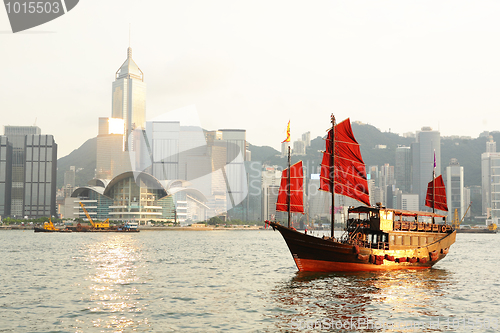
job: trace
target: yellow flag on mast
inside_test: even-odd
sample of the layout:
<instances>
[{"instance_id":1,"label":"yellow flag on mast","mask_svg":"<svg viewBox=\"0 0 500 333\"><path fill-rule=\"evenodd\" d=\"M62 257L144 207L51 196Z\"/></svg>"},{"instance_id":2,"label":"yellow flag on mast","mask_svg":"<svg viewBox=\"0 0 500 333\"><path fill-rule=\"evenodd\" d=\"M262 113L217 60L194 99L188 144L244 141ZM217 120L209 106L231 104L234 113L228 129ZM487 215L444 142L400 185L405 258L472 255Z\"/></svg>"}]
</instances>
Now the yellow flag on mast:
<instances>
[{"instance_id":1,"label":"yellow flag on mast","mask_svg":"<svg viewBox=\"0 0 500 333\"><path fill-rule=\"evenodd\" d=\"M282 142L282 143L286 142L290 142L290 119L287 126L287 138L283 141Z\"/></svg>"}]
</instances>

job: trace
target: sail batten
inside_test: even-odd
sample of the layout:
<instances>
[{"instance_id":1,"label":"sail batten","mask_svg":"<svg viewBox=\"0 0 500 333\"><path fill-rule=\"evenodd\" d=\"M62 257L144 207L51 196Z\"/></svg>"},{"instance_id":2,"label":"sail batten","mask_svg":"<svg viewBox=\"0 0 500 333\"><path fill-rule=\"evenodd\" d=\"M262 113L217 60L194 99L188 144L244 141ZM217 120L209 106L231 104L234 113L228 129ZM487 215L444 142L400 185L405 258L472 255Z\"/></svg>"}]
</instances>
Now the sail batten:
<instances>
[{"instance_id":1,"label":"sail batten","mask_svg":"<svg viewBox=\"0 0 500 333\"><path fill-rule=\"evenodd\" d=\"M360 152L360 147L353 134L349 118L334 126L335 136L335 144L334 167L332 168L332 129L329 130L326 142L326 150L323 154L323 159L321 164L320 189L325 191L332 192L350 197L370 206L368 188L365 165ZM332 183L332 175L334 180L333 184L334 190L331 189Z\"/></svg>"},{"instance_id":2,"label":"sail batten","mask_svg":"<svg viewBox=\"0 0 500 333\"><path fill-rule=\"evenodd\" d=\"M303 198L303 172L302 161L299 161L290 167L290 191L290 211L298 213L304 213ZM276 211L288 211L288 185L287 187L288 179L288 168L282 171L282 174L280 188L276 205Z\"/></svg>"},{"instance_id":3,"label":"sail batten","mask_svg":"<svg viewBox=\"0 0 500 333\"><path fill-rule=\"evenodd\" d=\"M441 175L437 177L432 181L427 184L428 185L425 205L429 207L444 211L448 211L446 192L444 182ZM434 205L432 204L434 200Z\"/></svg>"}]
</instances>

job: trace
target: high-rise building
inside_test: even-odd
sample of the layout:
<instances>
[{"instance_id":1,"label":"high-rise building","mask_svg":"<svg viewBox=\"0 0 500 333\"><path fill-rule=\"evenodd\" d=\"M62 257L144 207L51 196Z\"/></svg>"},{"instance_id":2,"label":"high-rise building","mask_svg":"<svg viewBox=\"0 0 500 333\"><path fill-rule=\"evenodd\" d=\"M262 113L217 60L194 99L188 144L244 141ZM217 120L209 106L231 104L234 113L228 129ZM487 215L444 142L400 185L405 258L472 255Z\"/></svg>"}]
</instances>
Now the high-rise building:
<instances>
[{"instance_id":1,"label":"high-rise building","mask_svg":"<svg viewBox=\"0 0 500 333\"><path fill-rule=\"evenodd\" d=\"M410 147L401 146L396 148L396 153L395 163L396 161L395 170L395 178L396 186L404 193L411 193L411 151Z\"/></svg>"},{"instance_id":2,"label":"high-rise building","mask_svg":"<svg viewBox=\"0 0 500 333\"><path fill-rule=\"evenodd\" d=\"M42 135L39 127L33 126L5 126L5 135L12 144L12 175L10 216L35 218L47 216L56 216L56 182L57 160L57 146L52 135Z\"/></svg>"},{"instance_id":3,"label":"high-rise building","mask_svg":"<svg viewBox=\"0 0 500 333\"><path fill-rule=\"evenodd\" d=\"M248 194L241 203L228 210L227 214L229 219L239 219L243 221L260 221L262 217L262 162L254 161L246 161L245 164Z\"/></svg>"},{"instance_id":4,"label":"high-rise building","mask_svg":"<svg viewBox=\"0 0 500 333\"><path fill-rule=\"evenodd\" d=\"M127 58L115 75L115 80L112 85L112 108L111 117L99 118L99 128L97 142L96 178L111 179L117 175L132 169L128 152L136 150L135 143L142 142L134 136L141 132L136 130L145 130L146 88L146 84L144 81L144 75L132 58L132 50L129 46L127 53Z\"/></svg>"},{"instance_id":5,"label":"high-rise building","mask_svg":"<svg viewBox=\"0 0 500 333\"><path fill-rule=\"evenodd\" d=\"M179 151L180 129L180 122L176 121L153 121L146 123L146 131L151 151L151 174L158 179L172 180L179 179Z\"/></svg>"},{"instance_id":6,"label":"high-rise building","mask_svg":"<svg viewBox=\"0 0 500 333\"><path fill-rule=\"evenodd\" d=\"M403 194L402 192L400 202L401 200L401 205L400 209L414 211L418 211L419 209L419 199L418 194Z\"/></svg>"},{"instance_id":7,"label":"high-rise building","mask_svg":"<svg viewBox=\"0 0 500 333\"><path fill-rule=\"evenodd\" d=\"M464 200L465 206L465 217L469 218L471 215L471 210L469 207L470 204L472 199L472 192L470 187L465 187L463 191Z\"/></svg>"},{"instance_id":8,"label":"high-rise building","mask_svg":"<svg viewBox=\"0 0 500 333\"><path fill-rule=\"evenodd\" d=\"M319 220L323 218L326 221L329 217L329 211L331 204L331 194L325 191L320 190L320 174L311 174L311 178L307 187L307 191L308 195L307 197L308 201L309 213L309 217L313 220Z\"/></svg>"},{"instance_id":9,"label":"high-rise building","mask_svg":"<svg viewBox=\"0 0 500 333\"><path fill-rule=\"evenodd\" d=\"M112 118L116 118L123 119L124 123L124 148L128 151L128 137L135 128L145 128L146 112L146 84L144 81L144 75L132 58L132 49L129 47L127 51L127 58L120 68L116 71L115 80L112 86L113 93L112 98Z\"/></svg>"},{"instance_id":10,"label":"high-rise building","mask_svg":"<svg viewBox=\"0 0 500 333\"><path fill-rule=\"evenodd\" d=\"M492 147L495 147L494 142L490 140L487 144L486 148L490 152L486 152L481 155L481 165L482 187L482 214L491 219L498 225L498 221L500 217L500 153L492 151Z\"/></svg>"},{"instance_id":11,"label":"high-rise building","mask_svg":"<svg viewBox=\"0 0 500 333\"><path fill-rule=\"evenodd\" d=\"M288 156L288 149L290 146L290 142L282 142L281 145L281 156L284 157Z\"/></svg>"},{"instance_id":12,"label":"high-rise building","mask_svg":"<svg viewBox=\"0 0 500 333\"><path fill-rule=\"evenodd\" d=\"M436 177L441 175L440 132L438 131L434 131L429 127L423 127L421 131L416 134L417 142L411 144L412 156L412 192L415 194L419 194L420 206L419 205L420 210L425 210L425 200L427 188L427 184L432 181L434 166L434 162L436 163L435 172Z\"/></svg>"},{"instance_id":13,"label":"high-rise building","mask_svg":"<svg viewBox=\"0 0 500 333\"><path fill-rule=\"evenodd\" d=\"M307 132L303 134L302 135L302 141L305 143L305 147L310 147L311 143L310 135L310 131Z\"/></svg>"},{"instance_id":14,"label":"high-rise building","mask_svg":"<svg viewBox=\"0 0 500 333\"><path fill-rule=\"evenodd\" d=\"M105 179L110 179L124 172L131 170L130 157L124 146L124 137L123 120L118 118L107 118L101 117L99 120L99 130L97 138L96 174L96 178Z\"/></svg>"},{"instance_id":15,"label":"high-rise building","mask_svg":"<svg viewBox=\"0 0 500 333\"><path fill-rule=\"evenodd\" d=\"M486 153L489 153L496 152L496 142L494 141L492 136L489 136L489 140L490 141L486 142Z\"/></svg>"},{"instance_id":16,"label":"high-rise building","mask_svg":"<svg viewBox=\"0 0 500 333\"><path fill-rule=\"evenodd\" d=\"M447 194L448 214L448 221L452 221L454 214L456 208L460 219L465 213L465 209L464 184L464 170L463 166L460 166L457 159L452 158L449 165L446 169L446 190Z\"/></svg>"},{"instance_id":17,"label":"high-rise building","mask_svg":"<svg viewBox=\"0 0 500 333\"><path fill-rule=\"evenodd\" d=\"M76 171L75 166L70 166L70 169L64 173L64 184L65 186L68 185L72 187L75 187L75 185Z\"/></svg>"},{"instance_id":18,"label":"high-rise building","mask_svg":"<svg viewBox=\"0 0 500 333\"><path fill-rule=\"evenodd\" d=\"M296 140L298 141L294 141L293 146L293 154L296 155L305 155L306 153L306 146L305 142L301 140Z\"/></svg>"},{"instance_id":19,"label":"high-rise building","mask_svg":"<svg viewBox=\"0 0 500 333\"><path fill-rule=\"evenodd\" d=\"M278 213L279 216L277 216L276 208L276 204L280 186L282 173L277 166L264 166L262 172L262 220L269 220L280 219L282 216Z\"/></svg>"},{"instance_id":20,"label":"high-rise building","mask_svg":"<svg viewBox=\"0 0 500 333\"><path fill-rule=\"evenodd\" d=\"M12 145L6 136L0 136L0 217L8 216L10 215L11 203L12 175Z\"/></svg>"},{"instance_id":21,"label":"high-rise building","mask_svg":"<svg viewBox=\"0 0 500 333\"><path fill-rule=\"evenodd\" d=\"M381 165L380 174L380 186L385 187L385 186L394 185L395 183L394 170L394 166L392 166L387 163L382 166Z\"/></svg>"}]
</instances>

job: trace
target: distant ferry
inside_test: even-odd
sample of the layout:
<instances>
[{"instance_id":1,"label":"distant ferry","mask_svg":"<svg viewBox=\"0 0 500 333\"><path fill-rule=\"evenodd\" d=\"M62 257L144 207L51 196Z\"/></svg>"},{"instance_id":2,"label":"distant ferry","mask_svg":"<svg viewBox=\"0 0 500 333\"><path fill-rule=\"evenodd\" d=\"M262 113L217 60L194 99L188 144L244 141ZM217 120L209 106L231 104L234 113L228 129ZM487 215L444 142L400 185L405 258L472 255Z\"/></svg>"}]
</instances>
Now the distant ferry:
<instances>
[{"instance_id":1,"label":"distant ferry","mask_svg":"<svg viewBox=\"0 0 500 333\"><path fill-rule=\"evenodd\" d=\"M497 228L496 224L492 224L487 227L472 227L468 225L463 225L456 229L457 233L486 233L493 234L497 233Z\"/></svg>"}]
</instances>

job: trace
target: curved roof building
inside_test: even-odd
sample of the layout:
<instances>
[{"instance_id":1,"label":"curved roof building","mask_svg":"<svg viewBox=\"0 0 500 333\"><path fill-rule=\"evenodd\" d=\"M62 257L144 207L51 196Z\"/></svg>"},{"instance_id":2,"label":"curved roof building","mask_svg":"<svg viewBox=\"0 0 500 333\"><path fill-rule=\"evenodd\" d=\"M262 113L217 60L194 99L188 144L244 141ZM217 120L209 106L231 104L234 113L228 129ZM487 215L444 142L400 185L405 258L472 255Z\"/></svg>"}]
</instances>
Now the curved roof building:
<instances>
[{"instance_id":1,"label":"curved roof building","mask_svg":"<svg viewBox=\"0 0 500 333\"><path fill-rule=\"evenodd\" d=\"M85 217L84 213L80 210L78 202L83 202L91 216L99 220L108 218L112 221L133 221L143 225L150 221L170 222L177 221L182 223L189 220L196 221L202 221L206 219L206 197L198 190L190 187L190 183L182 180L166 181L161 181L149 174L129 171L118 175L111 180L93 179L85 186L77 188L72 192L70 203L73 207L73 217ZM176 196L177 208L172 196Z\"/></svg>"}]
</instances>

